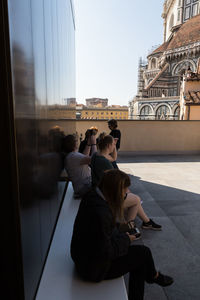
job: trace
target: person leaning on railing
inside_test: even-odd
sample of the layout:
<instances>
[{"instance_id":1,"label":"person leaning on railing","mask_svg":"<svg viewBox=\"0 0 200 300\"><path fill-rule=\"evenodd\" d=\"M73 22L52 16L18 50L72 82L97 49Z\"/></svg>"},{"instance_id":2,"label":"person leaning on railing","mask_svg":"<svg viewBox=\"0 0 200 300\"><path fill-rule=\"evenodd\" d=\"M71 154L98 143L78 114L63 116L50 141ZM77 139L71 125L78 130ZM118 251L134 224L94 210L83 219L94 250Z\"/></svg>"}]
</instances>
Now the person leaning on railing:
<instances>
[{"instance_id":1,"label":"person leaning on railing","mask_svg":"<svg viewBox=\"0 0 200 300\"><path fill-rule=\"evenodd\" d=\"M124 199L130 185L130 179L127 174L117 169L105 171L98 186L83 196L74 224L71 246L71 255L79 275L85 280L97 282L107 279L111 279L119 277L129 272L129 288L128 290L129 300L142 300L144 293L144 283L156 283L161 286L167 286L173 283L173 278L162 274L156 270L151 252L148 247L141 245L131 245L131 242L136 238L127 232L121 232L117 225L119 220L123 221L124 211Z\"/></svg>"}]
</instances>

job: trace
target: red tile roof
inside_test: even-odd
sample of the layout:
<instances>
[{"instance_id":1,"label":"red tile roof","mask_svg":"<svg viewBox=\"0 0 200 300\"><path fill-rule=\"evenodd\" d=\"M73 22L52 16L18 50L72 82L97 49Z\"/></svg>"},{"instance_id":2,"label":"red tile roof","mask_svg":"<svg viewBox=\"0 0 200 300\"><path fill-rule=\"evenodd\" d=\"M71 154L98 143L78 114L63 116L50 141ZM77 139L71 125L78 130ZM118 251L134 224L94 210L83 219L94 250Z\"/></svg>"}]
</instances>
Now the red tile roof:
<instances>
[{"instance_id":1,"label":"red tile roof","mask_svg":"<svg viewBox=\"0 0 200 300\"><path fill-rule=\"evenodd\" d=\"M167 48L167 50L177 48L200 41L200 15L197 15L189 20L181 26L175 35L170 42Z\"/></svg>"},{"instance_id":2,"label":"red tile roof","mask_svg":"<svg viewBox=\"0 0 200 300\"><path fill-rule=\"evenodd\" d=\"M200 15L197 15L181 25L174 35L173 38L166 42L165 42L151 53L150 55L155 54L161 52L161 53L167 50L171 50L194 43L200 41Z\"/></svg>"},{"instance_id":3,"label":"red tile roof","mask_svg":"<svg viewBox=\"0 0 200 300\"><path fill-rule=\"evenodd\" d=\"M165 42L161 45L151 53L151 55L154 54L161 52L164 52L166 50L169 43L170 42Z\"/></svg>"},{"instance_id":4,"label":"red tile roof","mask_svg":"<svg viewBox=\"0 0 200 300\"><path fill-rule=\"evenodd\" d=\"M200 104L200 91L188 91L187 95L185 95L185 99L186 103L189 103Z\"/></svg>"}]
</instances>

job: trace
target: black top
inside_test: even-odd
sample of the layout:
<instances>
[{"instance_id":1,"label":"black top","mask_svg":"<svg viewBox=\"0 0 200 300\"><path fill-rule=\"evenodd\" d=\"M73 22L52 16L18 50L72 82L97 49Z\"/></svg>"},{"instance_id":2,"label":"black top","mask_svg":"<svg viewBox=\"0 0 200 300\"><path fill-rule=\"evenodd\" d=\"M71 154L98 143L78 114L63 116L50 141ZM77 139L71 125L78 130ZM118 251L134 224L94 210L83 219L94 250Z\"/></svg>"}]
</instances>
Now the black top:
<instances>
[{"instance_id":1,"label":"black top","mask_svg":"<svg viewBox=\"0 0 200 300\"><path fill-rule=\"evenodd\" d=\"M101 154L100 156L97 152L93 154L91 160L91 167L92 185L94 186L98 186L102 177L103 177L104 171L108 170L113 169L113 166L111 162L103 156Z\"/></svg>"},{"instance_id":2,"label":"black top","mask_svg":"<svg viewBox=\"0 0 200 300\"><path fill-rule=\"evenodd\" d=\"M95 189L93 189L83 197L75 220L71 245L71 255L73 260L80 275L85 279L98 282L104 279L104 277L110 266L111 261L128 253L130 242L128 235L119 231L114 221L112 213L106 200L105 200L99 195Z\"/></svg>"},{"instance_id":3,"label":"black top","mask_svg":"<svg viewBox=\"0 0 200 300\"><path fill-rule=\"evenodd\" d=\"M119 129L113 129L109 134L114 138L118 138L118 140L116 144L116 149L118 150L120 147L121 133Z\"/></svg>"}]
</instances>

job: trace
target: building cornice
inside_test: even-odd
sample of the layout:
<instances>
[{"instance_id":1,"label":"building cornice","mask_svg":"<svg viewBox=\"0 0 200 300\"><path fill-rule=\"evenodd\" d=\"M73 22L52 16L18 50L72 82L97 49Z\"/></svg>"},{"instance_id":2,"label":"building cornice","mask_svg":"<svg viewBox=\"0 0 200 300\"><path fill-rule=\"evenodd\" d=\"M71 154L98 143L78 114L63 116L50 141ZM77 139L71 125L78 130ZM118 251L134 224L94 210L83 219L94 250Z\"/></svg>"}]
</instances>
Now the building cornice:
<instances>
[{"instance_id":1,"label":"building cornice","mask_svg":"<svg viewBox=\"0 0 200 300\"><path fill-rule=\"evenodd\" d=\"M152 69L146 70L144 72L144 76L156 76L160 71L160 69L158 68L154 69Z\"/></svg>"},{"instance_id":2,"label":"building cornice","mask_svg":"<svg viewBox=\"0 0 200 300\"><path fill-rule=\"evenodd\" d=\"M127 111L128 109L128 105L127 107L115 108L110 107L108 108L97 108L85 107L79 110L86 111Z\"/></svg>"},{"instance_id":3,"label":"building cornice","mask_svg":"<svg viewBox=\"0 0 200 300\"><path fill-rule=\"evenodd\" d=\"M163 56L167 58L167 57L172 58L170 57L176 54L189 55L190 55L193 50L194 52L194 50L199 52L200 50L200 41L198 42L192 43L192 44L176 48L164 51Z\"/></svg>"},{"instance_id":4,"label":"building cornice","mask_svg":"<svg viewBox=\"0 0 200 300\"><path fill-rule=\"evenodd\" d=\"M159 97L145 98L141 98L135 99L135 102L163 102L167 101L170 102L178 101L180 100L180 96L168 96L164 97Z\"/></svg>"}]
</instances>

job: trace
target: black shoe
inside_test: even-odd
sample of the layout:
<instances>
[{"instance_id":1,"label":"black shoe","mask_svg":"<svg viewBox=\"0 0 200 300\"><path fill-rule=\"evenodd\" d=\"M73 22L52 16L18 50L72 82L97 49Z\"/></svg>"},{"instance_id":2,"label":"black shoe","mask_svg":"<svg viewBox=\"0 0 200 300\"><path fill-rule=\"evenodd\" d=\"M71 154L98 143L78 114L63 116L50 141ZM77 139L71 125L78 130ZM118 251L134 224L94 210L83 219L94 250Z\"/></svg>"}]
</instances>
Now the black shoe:
<instances>
[{"instance_id":1,"label":"black shoe","mask_svg":"<svg viewBox=\"0 0 200 300\"><path fill-rule=\"evenodd\" d=\"M172 277L165 275L164 275L159 272L158 273L158 277L153 280L153 282L159 285L164 287L167 286L171 285L174 281Z\"/></svg>"},{"instance_id":2,"label":"black shoe","mask_svg":"<svg viewBox=\"0 0 200 300\"><path fill-rule=\"evenodd\" d=\"M143 229L147 229L158 230L158 231L162 230L162 226L158 224L156 224L151 218L150 221L146 223L144 222L142 223L142 227Z\"/></svg>"}]
</instances>

